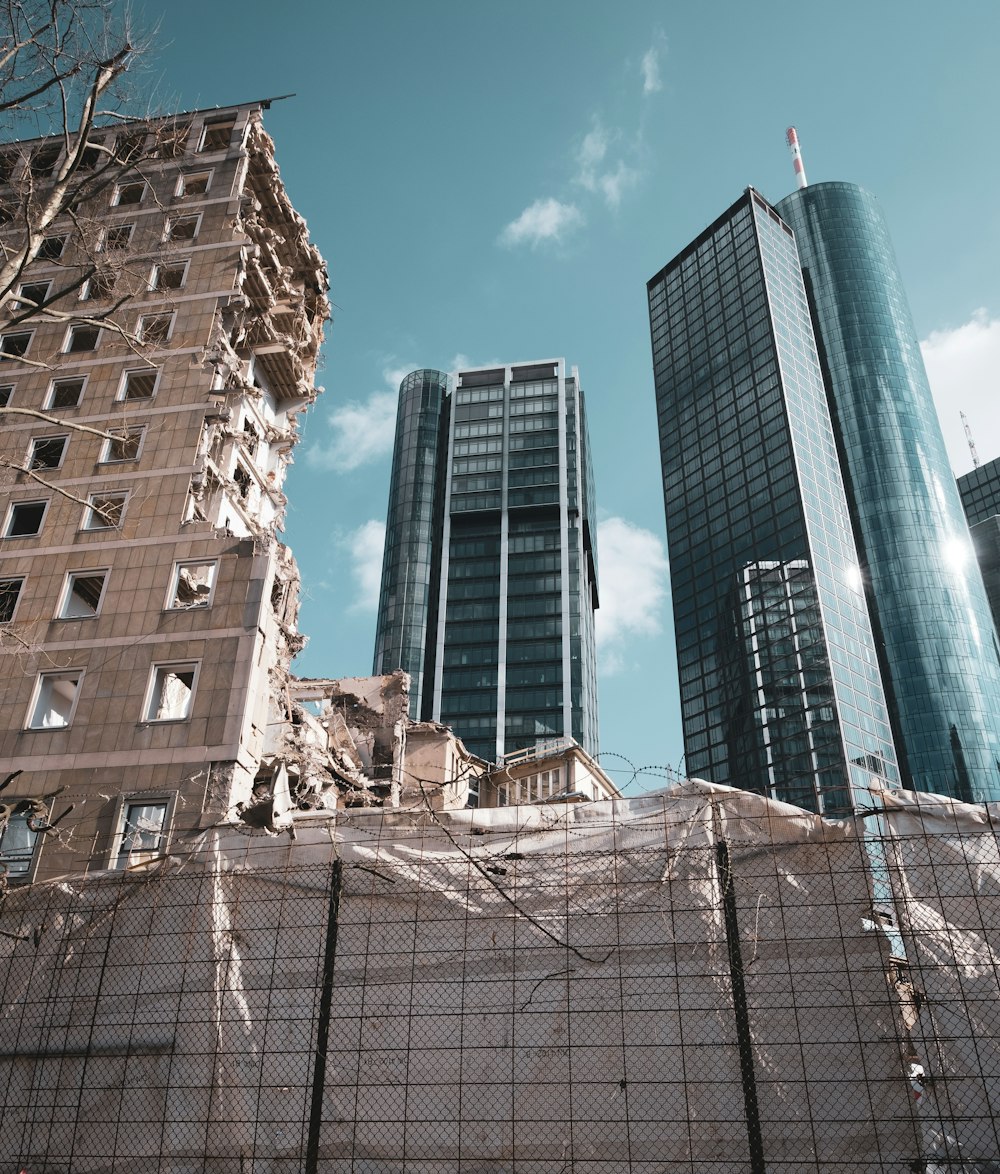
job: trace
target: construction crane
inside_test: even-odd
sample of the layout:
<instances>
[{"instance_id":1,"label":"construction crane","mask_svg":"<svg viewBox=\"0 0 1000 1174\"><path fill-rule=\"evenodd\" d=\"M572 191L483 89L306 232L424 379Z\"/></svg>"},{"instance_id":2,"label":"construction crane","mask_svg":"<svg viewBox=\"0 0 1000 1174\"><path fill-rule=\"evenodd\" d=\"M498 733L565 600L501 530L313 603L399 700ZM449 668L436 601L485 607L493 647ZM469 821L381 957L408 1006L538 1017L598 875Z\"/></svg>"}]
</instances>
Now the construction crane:
<instances>
[{"instance_id":1,"label":"construction crane","mask_svg":"<svg viewBox=\"0 0 1000 1174\"><path fill-rule=\"evenodd\" d=\"M964 412L960 410L960 415L962 420L967 441L974 467L978 469L980 461L974 441L971 429L967 418Z\"/></svg>"}]
</instances>

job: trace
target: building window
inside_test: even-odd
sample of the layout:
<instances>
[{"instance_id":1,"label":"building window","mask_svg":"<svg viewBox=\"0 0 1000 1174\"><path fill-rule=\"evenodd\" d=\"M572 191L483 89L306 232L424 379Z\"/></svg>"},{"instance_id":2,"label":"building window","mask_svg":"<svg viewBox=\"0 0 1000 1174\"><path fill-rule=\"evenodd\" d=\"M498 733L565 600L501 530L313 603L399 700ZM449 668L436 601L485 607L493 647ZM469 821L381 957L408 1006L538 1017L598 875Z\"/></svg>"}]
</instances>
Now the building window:
<instances>
[{"instance_id":1,"label":"building window","mask_svg":"<svg viewBox=\"0 0 1000 1174\"><path fill-rule=\"evenodd\" d=\"M234 470L233 479L236 486L241 501L246 504L250 501L253 485L253 478L249 471L241 464L237 463Z\"/></svg>"},{"instance_id":2,"label":"building window","mask_svg":"<svg viewBox=\"0 0 1000 1174\"><path fill-rule=\"evenodd\" d=\"M99 613L108 576L108 569L73 572L68 574L57 618L66 619L91 618Z\"/></svg>"},{"instance_id":3,"label":"building window","mask_svg":"<svg viewBox=\"0 0 1000 1174\"><path fill-rule=\"evenodd\" d=\"M42 305L48 297L52 282L46 281L22 284L18 296L19 301L31 307L36 307Z\"/></svg>"},{"instance_id":4,"label":"building window","mask_svg":"<svg viewBox=\"0 0 1000 1174\"><path fill-rule=\"evenodd\" d=\"M14 385L4 385L0 387L0 407L6 407L9 405L14 389Z\"/></svg>"},{"instance_id":5,"label":"building window","mask_svg":"<svg viewBox=\"0 0 1000 1174\"><path fill-rule=\"evenodd\" d=\"M10 538L36 536L41 532L48 501L19 502L10 505L3 537Z\"/></svg>"},{"instance_id":6,"label":"building window","mask_svg":"<svg viewBox=\"0 0 1000 1174\"><path fill-rule=\"evenodd\" d=\"M209 189L212 173L211 171L203 171L180 176L178 183L177 195L183 197L206 194Z\"/></svg>"},{"instance_id":7,"label":"building window","mask_svg":"<svg viewBox=\"0 0 1000 1174\"><path fill-rule=\"evenodd\" d=\"M99 270L86 280L81 290L80 298L85 301L98 300L105 300L109 298L113 291L117 275L113 270Z\"/></svg>"},{"instance_id":8,"label":"building window","mask_svg":"<svg viewBox=\"0 0 1000 1174\"><path fill-rule=\"evenodd\" d=\"M33 699L29 711L28 729L55 729L69 727L73 718L83 677L83 669L41 673L36 683Z\"/></svg>"},{"instance_id":9,"label":"building window","mask_svg":"<svg viewBox=\"0 0 1000 1174\"><path fill-rule=\"evenodd\" d=\"M153 270L150 288L158 291L179 289L183 287L185 280L187 268L187 262L156 265Z\"/></svg>"},{"instance_id":10,"label":"building window","mask_svg":"<svg viewBox=\"0 0 1000 1174\"><path fill-rule=\"evenodd\" d=\"M68 436L58 436L56 437L42 437L32 439L28 463L28 468L32 470L49 469L58 469L62 463L68 442Z\"/></svg>"},{"instance_id":11,"label":"building window","mask_svg":"<svg viewBox=\"0 0 1000 1174\"><path fill-rule=\"evenodd\" d=\"M129 246L134 228L134 224L119 224L106 229L103 241L103 247L105 251L113 251L125 249Z\"/></svg>"},{"instance_id":12,"label":"building window","mask_svg":"<svg viewBox=\"0 0 1000 1174\"><path fill-rule=\"evenodd\" d=\"M48 178L52 176L57 161L61 153L61 145L48 145L40 148L32 155L29 165L29 170L32 177L38 179Z\"/></svg>"},{"instance_id":13,"label":"building window","mask_svg":"<svg viewBox=\"0 0 1000 1174\"><path fill-rule=\"evenodd\" d=\"M115 144L115 156L121 162L133 162L142 154L147 132L143 129L123 132L117 136Z\"/></svg>"},{"instance_id":14,"label":"building window","mask_svg":"<svg viewBox=\"0 0 1000 1174\"><path fill-rule=\"evenodd\" d=\"M196 238L199 226L200 216L180 216L170 218L167 223L167 227L164 239L168 242L175 243L192 241Z\"/></svg>"},{"instance_id":15,"label":"building window","mask_svg":"<svg viewBox=\"0 0 1000 1174\"><path fill-rule=\"evenodd\" d=\"M0 359L15 359L26 355L32 338L32 331L20 331L0 335Z\"/></svg>"},{"instance_id":16,"label":"building window","mask_svg":"<svg viewBox=\"0 0 1000 1174\"><path fill-rule=\"evenodd\" d=\"M138 459L145 428L138 426L123 430L113 439L109 439L105 441L101 459L101 463L109 463L131 461Z\"/></svg>"},{"instance_id":17,"label":"building window","mask_svg":"<svg viewBox=\"0 0 1000 1174\"><path fill-rule=\"evenodd\" d=\"M124 374L118 398L121 401L132 401L149 399L153 397L158 376L158 370L154 368L144 368L137 370L128 370Z\"/></svg>"},{"instance_id":18,"label":"building window","mask_svg":"<svg viewBox=\"0 0 1000 1174\"><path fill-rule=\"evenodd\" d=\"M197 668L197 662L153 665L143 720L150 722L182 721L187 719L191 712Z\"/></svg>"},{"instance_id":19,"label":"building window","mask_svg":"<svg viewBox=\"0 0 1000 1174\"><path fill-rule=\"evenodd\" d=\"M189 609L199 607L207 607L210 603L217 570L217 561L188 561L175 564L167 605L168 609Z\"/></svg>"},{"instance_id":20,"label":"building window","mask_svg":"<svg viewBox=\"0 0 1000 1174\"><path fill-rule=\"evenodd\" d=\"M112 202L112 206L136 205L142 203L146 186L144 180L120 184L116 189Z\"/></svg>"},{"instance_id":21,"label":"building window","mask_svg":"<svg viewBox=\"0 0 1000 1174\"><path fill-rule=\"evenodd\" d=\"M161 853L166 842L166 832L170 802L166 799L155 797L125 801L122 805L113 863L114 868L123 869L146 863Z\"/></svg>"},{"instance_id":22,"label":"building window","mask_svg":"<svg viewBox=\"0 0 1000 1174\"><path fill-rule=\"evenodd\" d=\"M115 492L111 493L97 493L90 496L83 529L90 530L105 530L118 528L121 524L124 514L127 497L127 492Z\"/></svg>"},{"instance_id":23,"label":"building window","mask_svg":"<svg viewBox=\"0 0 1000 1174\"><path fill-rule=\"evenodd\" d=\"M86 324L78 324L70 327L68 332L64 349L64 353L81 353L96 350L99 344L101 328Z\"/></svg>"},{"instance_id":24,"label":"building window","mask_svg":"<svg viewBox=\"0 0 1000 1174\"><path fill-rule=\"evenodd\" d=\"M35 800L8 799L7 803L13 809L0 826L0 874L11 880L24 880L30 872L35 850L41 834Z\"/></svg>"},{"instance_id":25,"label":"building window","mask_svg":"<svg viewBox=\"0 0 1000 1174\"><path fill-rule=\"evenodd\" d=\"M50 236L44 238L39 248L38 255L38 259L53 261L57 260L61 257L65 247L66 240L66 236Z\"/></svg>"},{"instance_id":26,"label":"building window","mask_svg":"<svg viewBox=\"0 0 1000 1174\"><path fill-rule=\"evenodd\" d=\"M162 128L158 131L156 145L153 153L160 158L176 158L182 155L185 151L190 128L190 124L181 124Z\"/></svg>"},{"instance_id":27,"label":"building window","mask_svg":"<svg viewBox=\"0 0 1000 1174\"><path fill-rule=\"evenodd\" d=\"M228 150L235 123L235 119L229 119L222 121L205 123L200 148L201 153Z\"/></svg>"},{"instance_id":28,"label":"building window","mask_svg":"<svg viewBox=\"0 0 1000 1174\"><path fill-rule=\"evenodd\" d=\"M0 623L10 623L14 617L24 581L24 577L7 577L0 580Z\"/></svg>"},{"instance_id":29,"label":"building window","mask_svg":"<svg viewBox=\"0 0 1000 1174\"><path fill-rule=\"evenodd\" d=\"M82 152L80 156L79 169L85 171L92 171L96 169L101 160L107 157L108 153L104 147L105 139L98 137L89 140L87 145Z\"/></svg>"},{"instance_id":30,"label":"building window","mask_svg":"<svg viewBox=\"0 0 1000 1174\"><path fill-rule=\"evenodd\" d=\"M173 321L173 313L142 315L139 322L139 337L142 342L153 345L166 343L170 337Z\"/></svg>"},{"instance_id":31,"label":"building window","mask_svg":"<svg viewBox=\"0 0 1000 1174\"><path fill-rule=\"evenodd\" d=\"M54 380L51 386L45 410L61 410L75 407L79 405L83 395L85 384L85 379L81 377Z\"/></svg>"}]
</instances>

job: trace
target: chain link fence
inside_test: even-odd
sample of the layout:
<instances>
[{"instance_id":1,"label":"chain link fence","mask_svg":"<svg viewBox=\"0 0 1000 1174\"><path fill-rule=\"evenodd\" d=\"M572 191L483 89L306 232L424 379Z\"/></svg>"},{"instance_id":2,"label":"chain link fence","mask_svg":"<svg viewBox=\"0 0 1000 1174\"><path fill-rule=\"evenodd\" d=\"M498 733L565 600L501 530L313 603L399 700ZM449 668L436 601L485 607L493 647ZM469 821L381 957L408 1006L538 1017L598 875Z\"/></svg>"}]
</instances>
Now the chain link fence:
<instances>
[{"instance_id":1,"label":"chain link fence","mask_svg":"<svg viewBox=\"0 0 1000 1174\"><path fill-rule=\"evenodd\" d=\"M629 801L449 813L353 811L299 825L296 841L210 836L188 855L136 873L113 873L12 891L0 911L0 1171L63 1174L286 1174L317 1171L379 1174L507 1174L810 1171L1000 1172L1000 1147L992 1115L1000 1078L1000 992L994 947L1000 910L1000 859L989 811L925 797L890 796L874 841L870 821L828 821L751 795L693 783Z\"/></svg>"}]
</instances>

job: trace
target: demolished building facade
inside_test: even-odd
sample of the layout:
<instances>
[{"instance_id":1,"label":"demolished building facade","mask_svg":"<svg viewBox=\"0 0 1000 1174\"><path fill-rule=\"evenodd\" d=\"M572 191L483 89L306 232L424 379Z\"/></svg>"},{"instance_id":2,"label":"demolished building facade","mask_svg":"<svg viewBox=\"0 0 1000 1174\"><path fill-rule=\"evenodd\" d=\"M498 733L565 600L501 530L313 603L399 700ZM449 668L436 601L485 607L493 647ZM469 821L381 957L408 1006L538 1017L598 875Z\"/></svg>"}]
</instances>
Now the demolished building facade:
<instances>
[{"instance_id":1,"label":"demolished building facade","mask_svg":"<svg viewBox=\"0 0 1000 1174\"><path fill-rule=\"evenodd\" d=\"M115 260L116 289L90 281L11 332L0 326L0 401L3 405L0 662L0 772L4 825L0 854L9 877L22 880L89 868L123 867L162 852L167 843L251 805L279 769L266 737L275 715L293 717L288 685L291 658L304 642L297 629L298 576L292 555L278 540L285 506L282 484L296 438L297 415L317 397L314 376L328 307L326 267L284 190L262 119L265 102L173 118L168 151L141 146L157 140L161 123L133 123L95 137L95 152L126 138L139 161L84 209L92 238L85 243L70 216L22 275L31 297L100 256ZM62 140L42 139L7 150L15 168L30 169ZM293 791L299 782L294 754L285 771Z\"/></svg>"}]
</instances>

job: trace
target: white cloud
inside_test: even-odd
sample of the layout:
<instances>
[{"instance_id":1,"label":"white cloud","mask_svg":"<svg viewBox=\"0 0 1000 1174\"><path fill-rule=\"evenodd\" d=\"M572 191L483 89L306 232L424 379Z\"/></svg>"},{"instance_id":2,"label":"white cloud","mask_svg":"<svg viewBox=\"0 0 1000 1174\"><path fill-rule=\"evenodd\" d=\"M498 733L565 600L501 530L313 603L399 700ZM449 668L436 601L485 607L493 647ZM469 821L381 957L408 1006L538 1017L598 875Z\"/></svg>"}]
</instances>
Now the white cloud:
<instances>
[{"instance_id":1,"label":"white cloud","mask_svg":"<svg viewBox=\"0 0 1000 1174\"><path fill-rule=\"evenodd\" d=\"M610 133L597 122L594 127L584 138L577 156L579 168L577 179L587 190L594 191L597 185L597 172L607 153L610 142Z\"/></svg>"},{"instance_id":2,"label":"white cloud","mask_svg":"<svg viewBox=\"0 0 1000 1174\"><path fill-rule=\"evenodd\" d=\"M640 176L640 172L619 159L614 167L604 166L610 146L622 137L620 132L611 132L596 120L594 127L584 138L576 157L578 166L575 181L588 191L602 195L609 208L616 210L620 204L623 193L637 182Z\"/></svg>"},{"instance_id":3,"label":"white cloud","mask_svg":"<svg viewBox=\"0 0 1000 1174\"><path fill-rule=\"evenodd\" d=\"M619 205L624 191L633 186L638 181L640 172L627 166L623 161L619 161L615 170L601 175L599 179L599 187L609 207L616 210Z\"/></svg>"},{"instance_id":4,"label":"white cloud","mask_svg":"<svg viewBox=\"0 0 1000 1174\"><path fill-rule=\"evenodd\" d=\"M662 631L662 620L668 585L668 564L663 543L658 536L619 517L610 517L599 522L597 530L600 579L600 607L596 614L596 630L602 672L612 674L624 666L622 647L629 638L655 636Z\"/></svg>"},{"instance_id":5,"label":"white cloud","mask_svg":"<svg viewBox=\"0 0 1000 1174\"><path fill-rule=\"evenodd\" d=\"M1000 416L997 411L1000 364L1000 318L991 318L986 309L978 309L967 323L953 329L934 331L920 343L953 470L959 474L969 471L973 464L960 412L967 416L981 463L1000 456Z\"/></svg>"},{"instance_id":6,"label":"white cloud","mask_svg":"<svg viewBox=\"0 0 1000 1174\"><path fill-rule=\"evenodd\" d=\"M662 90L662 82L660 73L659 50L654 46L649 49L642 58L641 69L643 80L643 94L649 94Z\"/></svg>"},{"instance_id":7,"label":"white cloud","mask_svg":"<svg viewBox=\"0 0 1000 1174\"><path fill-rule=\"evenodd\" d=\"M414 365L394 365L390 360L383 368L382 374L391 391L373 391L365 401L354 400L335 407L327 416L326 423L333 435L325 442L319 441L306 451L306 463L314 468L342 472L352 471L367 463L377 460L391 453L394 441L399 384L405 376L415 369Z\"/></svg>"},{"instance_id":8,"label":"white cloud","mask_svg":"<svg viewBox=\"0 0 1000 1174\"><path fill-rule=\"evenodd\" d=\"M342 543L349 557L351 573L358 593L350 607L350 611L373 612L377 610L380 590L386 523L376 520L369 520L348 534Z\"/></svg>"},{"instance_id":9,"label":"white cloud","mask_svg":"<svg viewBox=\"0 0 1000 1174\"><path fill-rule=\"evenodd\" d=\"M508 248L527 243L533 248L546 241L558 241L584 223L584 219L576 205L563 203L553 198L537 200L523 211L520 216L505 227L499 238L499 243Z\"/></svg>"}]
</instances>

